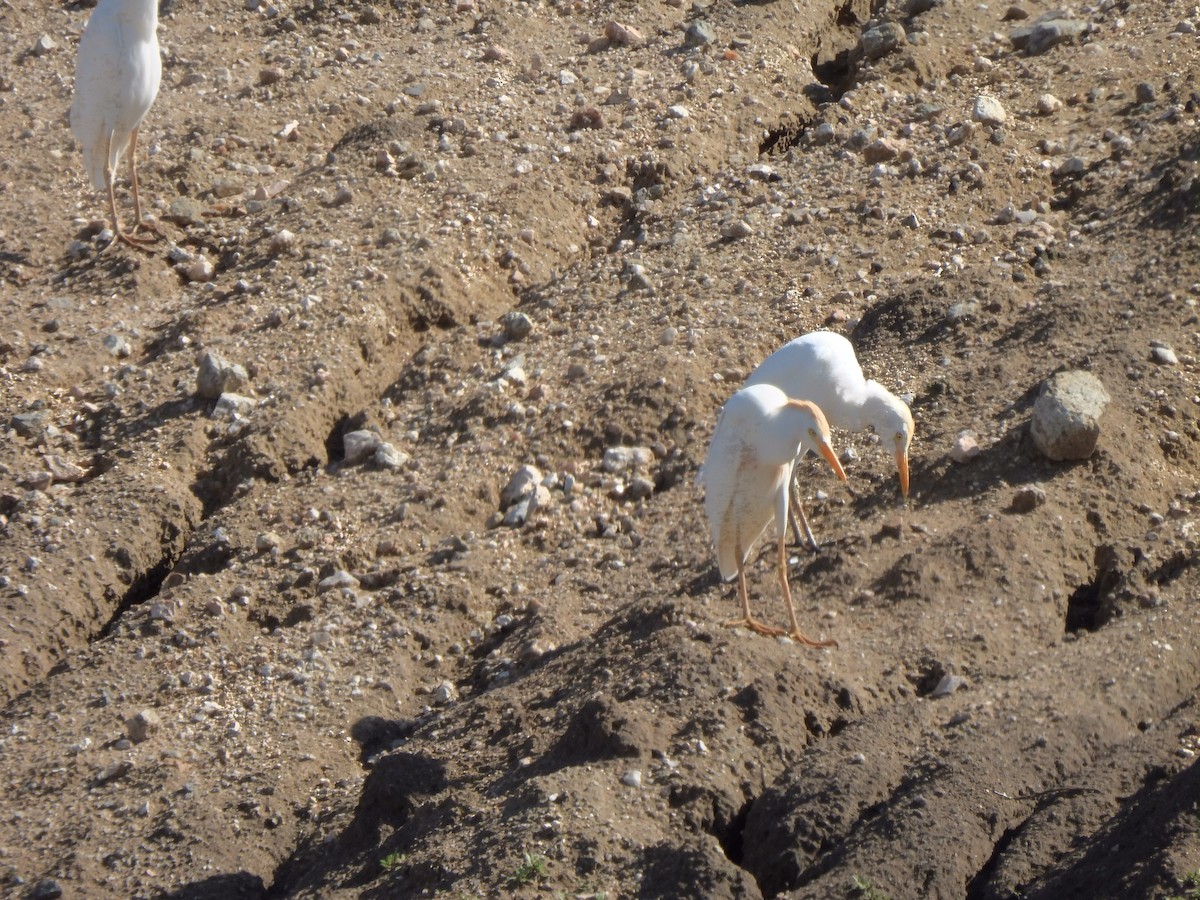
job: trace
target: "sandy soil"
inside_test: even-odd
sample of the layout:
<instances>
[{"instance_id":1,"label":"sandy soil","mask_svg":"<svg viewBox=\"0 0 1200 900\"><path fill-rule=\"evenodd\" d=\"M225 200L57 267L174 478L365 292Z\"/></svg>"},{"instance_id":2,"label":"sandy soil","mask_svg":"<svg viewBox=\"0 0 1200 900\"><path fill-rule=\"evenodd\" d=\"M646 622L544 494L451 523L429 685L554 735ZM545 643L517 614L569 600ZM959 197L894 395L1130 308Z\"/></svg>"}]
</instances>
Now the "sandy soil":
<instances>
[{"instance_id":1,"label":"sandy soil","mask_svg":"<svg viewBox=\"0 0 1200 900\"><path fill-rule=\"evenodd\" d=\"M0 431L0 893L25 898L664 897L1065 898L1197 896L1198 717L1200 353L1200 11L1191 3L1105 1L1075 8L1039 46L1014 33L1051 9L1046 4L750 2L208 2L173 0L160 20L164 84L142 132L142 195L165 236L146 251L103 245L105 203L87 184L66 120L85 6L13 0L2 9ZM794 548L789 570L804 628L841 646L821 651L724 627L738 600L717 574L696 474L722 403L767 352L817 327L850 336L868 373L910 401L916 422L910 499L901 503L893 462L872 434L835 434L849 481L803 462L805 504L822 549ZM1045 459L1028 435L1032 406L1046 377L1066 368L1092 371L1111 396L1094 454L1070 464ZM246 371L237 400L201 396L201 358L211 352ZM749 573L755 609L783 621L768 540ZM534 465L546 486L525 522L505 508L510 477ZM1007 121L972 115L981 95L999 101Z\"/></svg>"}]
</instances>

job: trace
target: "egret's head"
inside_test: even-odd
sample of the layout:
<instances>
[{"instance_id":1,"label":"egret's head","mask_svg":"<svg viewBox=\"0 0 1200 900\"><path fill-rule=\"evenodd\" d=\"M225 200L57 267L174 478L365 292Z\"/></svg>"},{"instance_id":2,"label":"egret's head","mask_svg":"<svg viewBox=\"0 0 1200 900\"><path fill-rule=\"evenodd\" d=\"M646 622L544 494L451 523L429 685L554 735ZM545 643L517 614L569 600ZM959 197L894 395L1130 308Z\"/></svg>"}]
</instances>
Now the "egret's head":
<instances>
[{"instance_id":1,"label":"egret's head","mask_svg":"<svg viewBox=\"0 0 1200 900\"><path fill-rule=\"evenodd\" d=\"M802 449L809 448L820 454L827 462L840 480L846 481L846 475L832 447L830 428L826 419L819 407L808 401L789 400L788 405L799 410L804 429L801 445Z\"/></svg>"},{"instance_id":2,"label":"egret's head","mask_svg":"<svg viewBox=\"0 0 1200 900\"><path fill-rule=\"evenodd\" d=\"M906 403L874 382L868 382L873 387L867 409L872 427L883 443L894 455L899 475L902 495L907 498L909 491L909 476L908 453L914 430L914 424L911 412Z\"/></svg>"}]
</instances>

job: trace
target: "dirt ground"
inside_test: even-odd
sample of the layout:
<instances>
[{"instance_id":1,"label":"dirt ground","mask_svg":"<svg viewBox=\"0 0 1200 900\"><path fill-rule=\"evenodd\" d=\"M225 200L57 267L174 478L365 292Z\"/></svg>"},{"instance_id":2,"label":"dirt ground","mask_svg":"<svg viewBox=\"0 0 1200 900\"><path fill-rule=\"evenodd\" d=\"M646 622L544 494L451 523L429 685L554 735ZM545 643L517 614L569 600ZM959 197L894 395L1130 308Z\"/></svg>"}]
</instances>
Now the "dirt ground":
<instances>
[{"instance_id":1,"label":"dirt ground","mask_svg":"<svg viewBox=\"0 0 1200 900\"><path fill-rule=\"evenodd\" d=\"M139 162L143 199L165 236L146 250L104 246L106 203L88 185L66 119L86 5L10 0L0 9L5 48L0 68L0 693L0 895L24 898L624 897L1157 898L1199 896L1200 515L1200 7L1176 0L1102 0L1043 19L1047 3L669 0L166 2L160 22L163 87L143 127ZM867 373L910 401L916 424L909 501L875 435L835 433L849 481L805 460L801 488L821 549L793 548L789 572L805 630L840 646L820 651L722 626L737 610L737 592L719 579L696 476L722 403L761 359L791 337L824 327L849 336ZM1077 463L1047 460L1028 434L1033 404L1046 377L1069 368L1093 372L1110 395L1095 453ZM766 540L749 570L752 603L772 623L785 616ZM218 404L200 372L207 353L243 368ZM505 488L525 465L544 486L522 515Z\"/></svg>"}]
</instances>

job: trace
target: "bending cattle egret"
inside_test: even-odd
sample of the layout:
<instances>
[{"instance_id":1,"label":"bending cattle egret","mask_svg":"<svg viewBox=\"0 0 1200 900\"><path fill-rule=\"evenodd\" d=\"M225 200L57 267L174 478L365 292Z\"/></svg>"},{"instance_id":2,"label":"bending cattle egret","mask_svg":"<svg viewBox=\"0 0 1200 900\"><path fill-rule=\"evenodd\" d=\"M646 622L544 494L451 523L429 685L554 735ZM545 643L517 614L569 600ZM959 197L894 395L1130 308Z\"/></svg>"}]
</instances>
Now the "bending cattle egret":
<instances>
[{"instance_id":1,"label":"bending cattle egret","mask_svg":"<svg viewBox=\"0 0 1200 900\"><path fill-rule=\"evenodd\" d=\"M114 194L113 177L122 155L127 150L136 221L134 231L143 227L136 169L136 149L139 126L156 98L161 80L161 64L156 33L158 0L100 0L82 34L78 50L75 89L70 112L71 131L81 144L86 168L93 188L107 191L115 235L128 243L137 243L121 229Z\"/></svg>"},{"instance_id":2,"label":"bending cattle egret","mask_svg":"<svg viewBox=\"0 0 1200 900\"><path fill-rule=\"evenodd\" d=\"M842 480L846 477L830 445L829 427L820 409L810 402L791 400L777 387L763 384L742 388L728 400L719 419L698 480L706 487L705 503L722 577L727 580L737 577L743 617L724 623L728 626L743 626L761 634L775 636L786 634L810 647L837 646L835 641L813 641L800 630L791 598L784 545L788 518L789 490L794 461L809 448L821 454ZM773 517L779 534L777 566L780 584L788 607L791 630L771 628L751 616L744 567L750 551Z\"/></svg>"},{"instance_id":3,"label":"bending cattle egret","mask_svg":"<svg viewBox=\"0 0 1200 900\"><path fill-rule=\"evenodd\" d=\"M860 431L870 427L893 452L898 470L902 495L907 498L909 489L908 451L914 429L913 418L907 404L875 381L865 379L851 344L844 336L819 330L794 339L767 357L747 378L745 385L768 384L778 387L790 398L808 400L819 406L831 425L851 431ZM818 547L796 493L795 505L809 545L814 549ZM800 538L794 517L790 522L798 544Z\"/></svg>"}]
</instances>

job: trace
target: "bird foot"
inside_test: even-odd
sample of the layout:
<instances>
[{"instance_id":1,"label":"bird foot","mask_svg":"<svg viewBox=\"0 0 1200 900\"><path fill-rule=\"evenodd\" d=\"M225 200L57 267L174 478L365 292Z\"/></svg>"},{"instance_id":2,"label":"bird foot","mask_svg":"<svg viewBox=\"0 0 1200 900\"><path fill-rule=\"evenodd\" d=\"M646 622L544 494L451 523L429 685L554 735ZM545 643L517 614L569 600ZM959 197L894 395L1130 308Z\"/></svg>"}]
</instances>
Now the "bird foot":
<instances>
[{"instance_id":1,"label":"bird foot","mask_svg":"<svg viewBox=\"0 0 1200 900\"><path fill-rule=\"evenodd\" d=\"M742 627L761 635L772 637L778 637L787 634L785 629L769 626L752 618L747 617L729 620L723 623L723 627L734 628Z\"/></svg>"},{"instance_id":2,"label":"bird foot","mask_svg":"<svg viewBox=\"0 0 1200 900\"><path fill-rule=\"evenodd\" d=\"M788 632L783 632L794 641L808 647L817 648L836 648L839 646L837 641L832 639L823 641L818 641L810 638L798 629Z\"/></svg>"}]
</instances>

